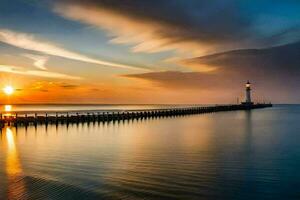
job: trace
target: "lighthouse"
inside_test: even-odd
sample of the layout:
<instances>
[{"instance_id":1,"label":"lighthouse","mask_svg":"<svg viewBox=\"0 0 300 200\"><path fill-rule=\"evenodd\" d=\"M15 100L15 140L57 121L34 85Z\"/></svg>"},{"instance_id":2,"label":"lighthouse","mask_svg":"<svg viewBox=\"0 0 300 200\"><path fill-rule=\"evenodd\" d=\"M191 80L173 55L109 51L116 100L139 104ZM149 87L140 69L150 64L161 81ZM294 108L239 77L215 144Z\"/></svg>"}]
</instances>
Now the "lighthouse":
<instances>
[{"instance_id":1,"label":"lighthouse","mask_svg":"<svg viewBox=\"0 0 300 200\"><path fill-rule=\"evenodd\" d=\"M251 84L248 80L245 86L246 86L246 92L245 90L246 93L245 98L245 102L243 102L243 104L252 105L253 103L251 100Z\"/></svg>"}]
</instances>

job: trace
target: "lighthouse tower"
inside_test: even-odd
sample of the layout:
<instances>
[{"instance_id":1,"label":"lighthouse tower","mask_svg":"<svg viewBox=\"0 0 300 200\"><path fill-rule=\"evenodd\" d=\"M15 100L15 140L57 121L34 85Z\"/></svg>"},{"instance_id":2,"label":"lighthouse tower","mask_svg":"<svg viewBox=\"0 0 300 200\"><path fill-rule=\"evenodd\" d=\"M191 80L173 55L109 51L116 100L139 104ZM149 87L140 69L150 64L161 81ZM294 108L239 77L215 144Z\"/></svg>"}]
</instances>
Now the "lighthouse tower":
<instances>
[{"instance_id":1,"label":"lighthouse tower","mask_svg":"<svg viewBox=\"0 0 300 200\"><path fill-rule=\"evenodd\" d=\"M248 81L247 80L246 87L246 98L244 103L250 105L254 103L251 101L251 83Z\"/></svg>"}]
</instances>

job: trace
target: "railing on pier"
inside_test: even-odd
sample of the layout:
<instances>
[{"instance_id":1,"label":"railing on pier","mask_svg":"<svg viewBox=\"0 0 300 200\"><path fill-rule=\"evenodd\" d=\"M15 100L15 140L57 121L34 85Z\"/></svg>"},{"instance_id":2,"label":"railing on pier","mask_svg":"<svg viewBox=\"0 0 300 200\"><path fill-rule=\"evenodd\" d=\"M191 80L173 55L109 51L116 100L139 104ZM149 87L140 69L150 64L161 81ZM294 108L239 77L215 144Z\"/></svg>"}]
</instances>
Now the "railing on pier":
<instances>
[{"instance_id":1,"label":"railing on pier","mask_svg":"<svg viewBox=\"0 0 300 200\"><path fill-rule=\"evenodd\" d=\"M23 125L27 126L31 124L37 125L38 124L47 124L70 123L93 122L99 121L99 122L136 119L145 118L159 117L176 116L196 114L218 112L224 111L245 110L255 109L262 108L271 107L273 104L260 104L246 105L240 104L238 105L227 105L205 106L201 106L178 108L152 109L140 110L133 110L111 111L80 111L58 112L18 112L6 114L0 113L0 126L5 126L5 124L18 126L19 125Z\"/></svg>"}]
</instances>

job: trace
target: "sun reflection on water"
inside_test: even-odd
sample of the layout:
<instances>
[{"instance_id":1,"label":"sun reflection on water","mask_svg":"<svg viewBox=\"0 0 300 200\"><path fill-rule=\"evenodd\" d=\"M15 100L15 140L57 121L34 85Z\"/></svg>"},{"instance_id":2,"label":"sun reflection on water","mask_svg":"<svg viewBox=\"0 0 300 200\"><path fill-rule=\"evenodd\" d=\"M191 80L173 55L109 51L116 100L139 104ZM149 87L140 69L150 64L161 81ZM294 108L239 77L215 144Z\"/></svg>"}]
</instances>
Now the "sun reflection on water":
<instances>
[{"instance_id":1,"label":"sun reflection on water","mask_svg":"<svg viewBox=\"0 0 300 200\"><path fill-rule=\"evenodd\" d=\"M14 176L18 175L22 173L22 171L20 163L18 154L15 143L15 139L13 133L10 128L7 127L6 130L7 151L7 161L6 170L8 175L10 176Z\"/></svg>"},{"instance_id":2,"label":"sun reflection on water","mask_svg":"<svg viewBox=\"0 0 300 200\"><path fill-rule=\"evenodd\" d=\"M2 111L4 111L2 115L5 117L11 117L12 115L13 106L11 105L4 105L4 108L3 106Z\"/></svg>"},{"instance_id":3,"label":"sun reflection on water","mask_svg":"<svg viewBox=\"0 0 300 200\"><path fill-rule=\"evenodd\" d=\"M11 112L12 110L12 105L4 105L4 111L7 112Z\"/></svg>"},{"instance_id":4,"label":"sun reflection on water","mask_svg":"<svg viewBox=\"0 0 300 200\"><path fill-rule=\"evenodd\" d=\"M24 197L25 191L25 184L23 178L23 172L19 157L18 151L17 148L15 141L15 136L11 128L7 127L6 127L5 131L6 145L6 171L8 183L8 189L7 191L8 199L21 199L18 197Z\"/></svg>"}]
</instances>

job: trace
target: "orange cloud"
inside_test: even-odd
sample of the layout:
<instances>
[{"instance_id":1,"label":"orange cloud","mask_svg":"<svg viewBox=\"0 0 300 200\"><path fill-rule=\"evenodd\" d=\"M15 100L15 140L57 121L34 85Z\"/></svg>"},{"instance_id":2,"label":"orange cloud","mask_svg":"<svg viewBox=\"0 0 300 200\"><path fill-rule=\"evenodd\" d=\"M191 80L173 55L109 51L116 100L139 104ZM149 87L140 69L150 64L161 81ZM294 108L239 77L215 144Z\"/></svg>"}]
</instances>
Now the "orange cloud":
<instances>
[{"instance_id":1,"label":"orange cloud","mask_svg":"<svg viewBox=\"0 0 300 200\"><path fill-rule=\"evenodd\" d=\"M143 102L145 103L149 102L153 102L153 99L151 98L153 90L144 85L136 86L126 86L119 84L89 84L83 83L79 84L75 84L68 82L57 82L37 81L30 84L26 85L19 91L13 96L14 103L80 103L96 103L111 104L115 103L118 104L139 103ZM6 97L0 94L0 99L2 102L6 102Z\"/></svg>"}]
</instances>

